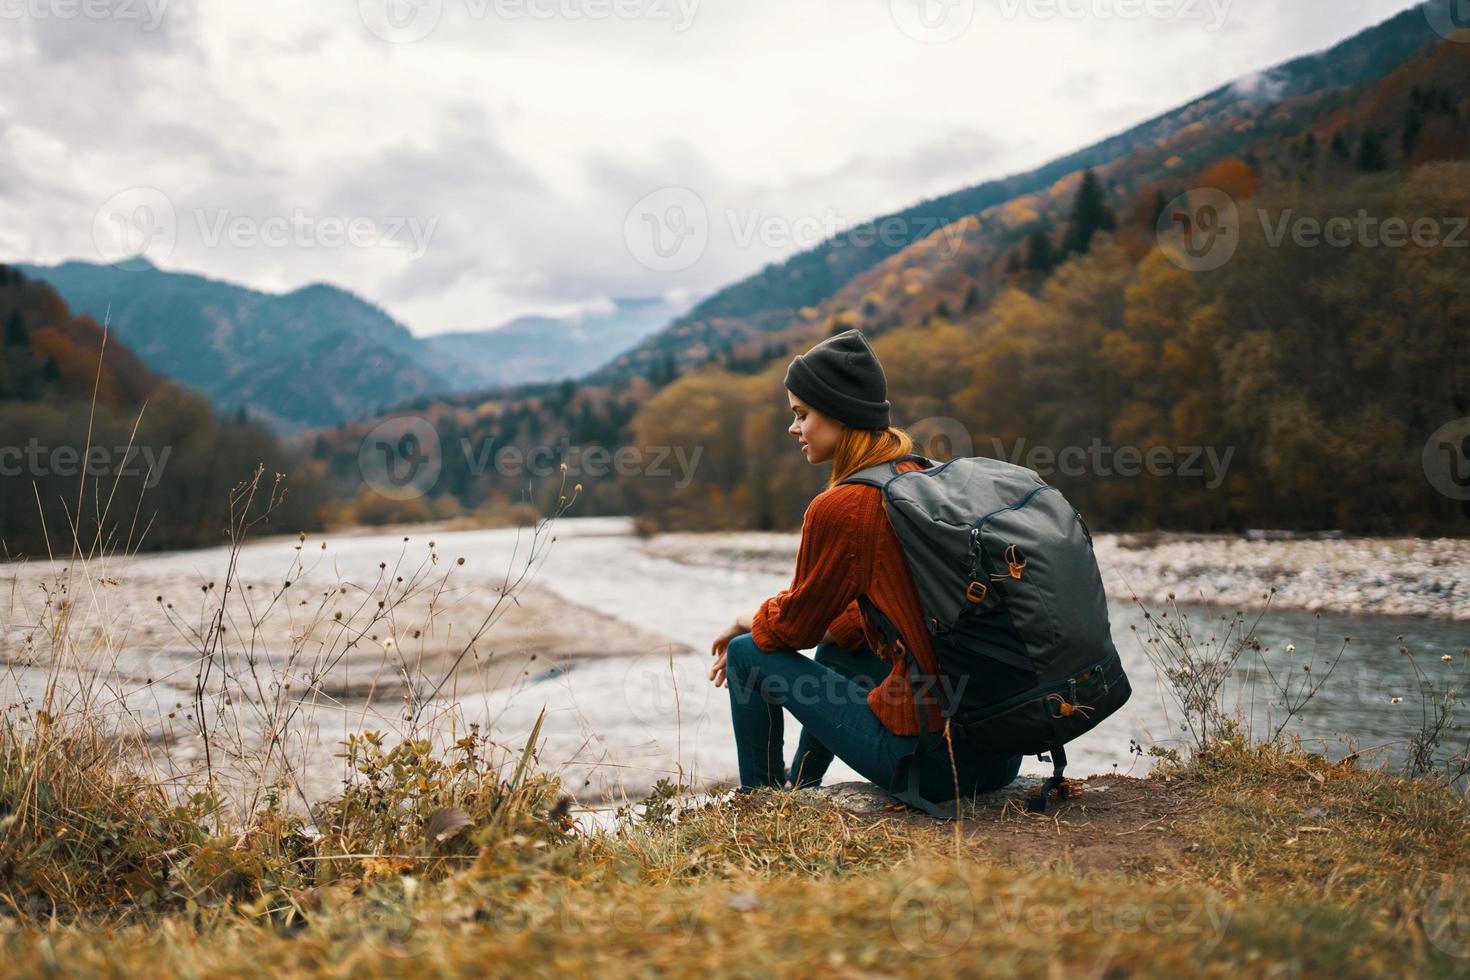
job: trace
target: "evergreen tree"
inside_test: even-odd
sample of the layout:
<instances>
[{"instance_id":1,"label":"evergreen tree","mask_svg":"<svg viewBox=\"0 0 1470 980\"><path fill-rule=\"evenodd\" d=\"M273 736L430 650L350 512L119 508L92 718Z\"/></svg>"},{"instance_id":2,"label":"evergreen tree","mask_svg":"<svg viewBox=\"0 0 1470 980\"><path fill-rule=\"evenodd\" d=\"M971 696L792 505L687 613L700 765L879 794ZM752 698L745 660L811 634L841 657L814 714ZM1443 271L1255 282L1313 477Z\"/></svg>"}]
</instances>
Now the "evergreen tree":
<instances>
[{"instance_id":1,"label":"evergreen tree","mask_svg":"<svg viewBox=\"0 0 1470 980\"><path fill-rule=\"evenodd\" d=\"M1416 108L1411 107L1407 110L1402 141L1402 148L1405 158L1411 156L1423 127L1423 118Z\"/></svg>"},{"instance_id":2,"label":"evergreen tree","mask_svg":"<svg viewBox=\"0 0 1470 980\"><path fill-rule=\"evenodd\" d=\"M3 344L7 347L16 347L29 349L29 335L25 325L23 313L17 309L12 311L7 319Z\"/></svg>"},{"instance_id":3,"label":"evergreen tree","mask_svg":"<svg viewBox=\"0 0 1470 980\"><path fill-rule=\"evenodd\" d=\"M1331 145L1331 151L1333 156L1338 159L1345 162L1349 160L1351 155L1349 145L1343 131L1339 131L1334 134Z\"/></svg>"},{"instance_id":4,"label":"evergreen tree","mask_svg":"<svg viewBox=\"0 0 1470 980\"><path fill-rule=\"evenodd\" d=\"M1151 218L1150 227L1155 228L1157 227L1168 206L1168 201L1163 190L1161 189L1155 191L1155 198L1151 210Z\"/></svg>"},{"instance_id":5,"label":"evergreen tree","mask_svg":"<svg viewBox=\"0 0 1470 980\"><path fill-rule=\"evenodd\" d=\"M1089 169L1084 173L1073 207L1069 227L1062 244L1063 255L1086 254L1094 234L1100 231L1113 231L1116 227L1116 216L1107 206L1105 191L1093 170Z\"/></svg>"},{"instance_id":6,"label":"evergreen tree","mask_svg":"<svg viewBox=\"0 0 1470 980\"><path fill-rule=\"evenodd\" d=\"M1366 130L1360 143L1356 161L1356 165L1359 170L1366 172L1379 172L1388 168L1389 163L1378 134L1374 131Z\"/></svg>"},{"instance_id":7,"label":"evergreen tree","mask_svg":"<svg viewBox=\"0 0 1470 980\"><path fill-rule=\"evenodd\" d=\"M1033 233L1028 240L1026 261L1025 266L1029 272L1049 273L1056 266L1057 262L1055 251L1049 239L1044 231L1039 230Z\"/></svg>"},{"instance_id":8,"label":"evergreen tree","mask_svg":"<svg viewBox=\"0 0 1470 980\"><path fill-rule=\"evenodd\" d=\"M649 368L647 376L650 384L656 387L660 387L667 383L667 379L665 375L665 368L667 361L666 356L655 359Z\"/></svg>"}]
</instances>

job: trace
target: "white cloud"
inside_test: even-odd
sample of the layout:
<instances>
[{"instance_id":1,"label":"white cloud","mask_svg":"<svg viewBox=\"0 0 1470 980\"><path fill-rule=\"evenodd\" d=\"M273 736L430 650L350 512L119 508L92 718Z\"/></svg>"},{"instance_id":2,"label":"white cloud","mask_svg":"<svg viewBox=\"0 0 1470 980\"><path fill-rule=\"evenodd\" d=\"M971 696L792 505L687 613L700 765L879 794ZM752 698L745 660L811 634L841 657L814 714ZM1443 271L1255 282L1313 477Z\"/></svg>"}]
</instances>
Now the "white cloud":
<instances>
[{"instance_id":1,"label":"white cloud","mask_svg":"<svg viewBox=\"0 0 1470 980\"><path fill-rule=\"evenodd\" d=\"M366 295L422 333L489 325L523 313L590 306L613 296L713 290L809 244L739 242L750 227L849 224L953 189L1043 163L1223 84L1332 43L1411 5L1410 0L1225 0L1220 28L1175 18L1045 17L1042 6L982 0L968 29L948 43L926 44L903 33L886 0L363 0L372 20L374 3L441 12L434 30L418 42L393 44L372 33L355 0L330 3L132 0L143 20L26 17L2 25L0 48L12 97L0 108L0 196L9 259L37 261L99 257L91 236L98 207L126 187L156 187L168 195L178 218L177 244L160 264L275 290L323 279ZM693 189L711 216L708 247L691 267L663 273L641 266L623 240L625 218L636 200L669 185ZM211 241L221 216L257 230L295 217L312 229L276 248L246 237ZM334 246L323 229L356 218L379 229L363 246ZM415 219L427 244L420 257L386 232L393 220ZM27 0L15 9L57 10L66 0ZM153 31L142 26L161 4L162 15ZM1110 0L1078 0L1088 12Z\"/></svg>"}]
</instances>

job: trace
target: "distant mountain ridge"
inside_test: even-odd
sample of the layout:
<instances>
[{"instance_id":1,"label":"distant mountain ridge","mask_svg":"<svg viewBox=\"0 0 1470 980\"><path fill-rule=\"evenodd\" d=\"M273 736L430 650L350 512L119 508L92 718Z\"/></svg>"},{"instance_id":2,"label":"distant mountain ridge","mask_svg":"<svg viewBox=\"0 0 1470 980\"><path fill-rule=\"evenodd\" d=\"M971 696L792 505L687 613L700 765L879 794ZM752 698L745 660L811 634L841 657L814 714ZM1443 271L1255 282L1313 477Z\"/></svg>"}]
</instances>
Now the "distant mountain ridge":
<instances>
[{"instance_id":1,"label":"distant mountain ridge","mask_svg":"<svg viewBox=\"0 0 1470 980\"><path fill-rule=\"evenodd\" d=\"M172 272L134 262L127 268L72 260L55 266L17 265L26 275L49 282L71 307L98 320L108 319L111 330L154 370L200 391L224 411L244 410L283 429L336 424L400 400L447 388L447 382L419 365L417 341L409 331L376 306L342 289L317 283L279 296L194 274Z\"/></svg>"},{"instance_id":2,"label":"distant mountain ridge","mask_svg":"<svg viewBox=\"0 0 1470 980\"><path fill-rule=\"evenodd\" d=\"M612 309L562 317L524 316L489 330L442 333L421 338L428 355L423 363L447 379L455 392L583 376L605 363L609 352L630 348L687 310L689 304L656 297L613 299Z\"/></svg>"},{"instance_id":3,"label":"distant mountain ridge","mask_svg":"<svg viewBox=\"0 0 1470 980\"><path fill-rule=\"evenodd\" d=\"M497 329L419 338L379 307L349 291L325 284L312 284L285 294L272 294L204 276L163 270L135 259L127 268L73 260L50 266L15 264L25 275L48 282L73 309L102 321L153 370L199 390L224 411L243 410L283 431L340 424L410 399L510 384L552 380L589 371L612 352L633 345L686 307L660 299L615 300L612 310L573 318L525 317Z\"/></svg>"}]
</instances>

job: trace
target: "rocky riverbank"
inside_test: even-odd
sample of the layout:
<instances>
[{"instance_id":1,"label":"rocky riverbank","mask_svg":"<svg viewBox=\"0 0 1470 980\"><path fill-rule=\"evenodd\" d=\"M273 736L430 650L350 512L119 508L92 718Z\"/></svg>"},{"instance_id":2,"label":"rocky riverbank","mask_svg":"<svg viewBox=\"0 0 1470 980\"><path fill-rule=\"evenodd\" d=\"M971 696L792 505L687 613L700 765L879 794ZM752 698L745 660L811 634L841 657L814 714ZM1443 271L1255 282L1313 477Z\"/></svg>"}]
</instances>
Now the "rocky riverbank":
<instances>
[{"instance_id":1,"label":"rocky riverbank","mask_svg":"<svg viewBox=\"0 0 1470 980\"><path fill-rule=\"evenodd\" d=\"M1246 609L1260 608L1273 587L1272 608L1470 620L1470 540L1450 539L1376 538L1254 539L1237 535L1097 534L1095 539L1097 556L1110 597L1122 602L1136 597L1149 604L1163 603L1172 592L1179 600ZM736 532L732 533L668 533L653 536L642 545L650 555L695 564L715 564L767 573L792 571L800 538L797 533Z\"/></svg>"}]
</instances>

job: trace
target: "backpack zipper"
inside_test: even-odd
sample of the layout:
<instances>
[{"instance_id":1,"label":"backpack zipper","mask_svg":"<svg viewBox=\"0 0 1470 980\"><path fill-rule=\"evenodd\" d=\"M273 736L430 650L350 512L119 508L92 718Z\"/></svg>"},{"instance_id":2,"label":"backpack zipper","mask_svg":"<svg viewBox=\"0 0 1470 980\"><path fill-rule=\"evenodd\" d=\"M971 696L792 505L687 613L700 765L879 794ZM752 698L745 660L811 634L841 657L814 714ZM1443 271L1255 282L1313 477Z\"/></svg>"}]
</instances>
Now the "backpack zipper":
<instances>
[{"instance_id":1,"label":"backpack zipper","mask_svg":"<svg viewBox=\"0 0 1470 980\"><path fill-rule=\"evenodd\" d=\"M989 576L990 571L980 539L983 528L988 521L1000 513L1018 510L1025 506L1032 498L1042 491L1057 488L1048 484L1043 484L1029 492L1018 502L1012 505L995 510L983 516L974 526L971 531L969 556L971 561L971 569L972 573L976 571L974 558L978 551L983 571Z\"/></svg>"},{"instance_id":2,"label":"backpack zipper","mask_svg":"<svg viewBox=\"0 0 1470 980\"><path fill-rule=\"evenodd\" d=\"M1034 688L997 705L987 708L985 717L978 720L989 720L1028 702L1053 693L1063 693L1075 688L1076 676L1065 681L1042 688ZM1103 679L1105 687L1104 693L1108 693L1106 675L1103 669L1105 662L1100 662L1082 671L1078 672L1078 676L1096 670Z\"/></svg>"}]
</instances>

